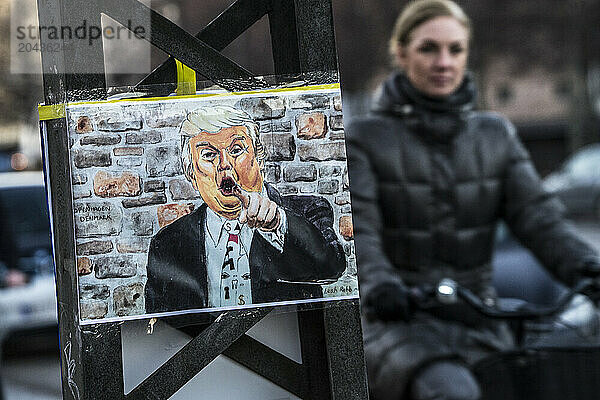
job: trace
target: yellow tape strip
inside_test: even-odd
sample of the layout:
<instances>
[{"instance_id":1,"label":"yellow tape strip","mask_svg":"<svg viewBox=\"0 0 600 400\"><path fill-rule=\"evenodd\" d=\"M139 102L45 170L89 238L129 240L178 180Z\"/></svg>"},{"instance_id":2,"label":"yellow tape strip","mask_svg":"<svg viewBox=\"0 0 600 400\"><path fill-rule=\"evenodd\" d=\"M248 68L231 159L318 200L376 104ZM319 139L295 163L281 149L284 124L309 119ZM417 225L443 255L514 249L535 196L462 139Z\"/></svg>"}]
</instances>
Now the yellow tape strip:
<instances>
[{"instance_id":1,"label":"yellow tape strip","mask_svg":"<svg viewBox=\"0 0 600 400\"><path fill-rule=\"evenodd\" d=\"M38 107L39 120L44 121L63 118L66 116L66 108L65 104L46 105L40 104Z\"/></svg>"},{"instance_id":2,"label":"yellow tape strip","mask_svg":"<svg viewBox=\"0 0 600 400\"><path fill-rule=\"evenodd\" d=\"M175 60L177 68L177 87L176 92L177 96L190 95L196 95L196 72L182 63L178 60Z\"/></svg>"},{"instance_id":3,"label":"yellow tape strip","mask_svg":"<svg viewBox=\"0 0 600 400\"><path fill-rule=\"evenodd\" d=\"M283 88L259 90L235 92L229 92L205 93L192 95L174 96L155 97L133 98L127 98L117 99L67 103L66 106L119 103L126 102L143 102L152 101L175 100L211 97L220 97L235 96L257 94L264 94L299 91L336 90L340 89L340 83L329 84ZM65 117L64 105L60 105L40 105L38 108L40 115L40 120L45 120ZM46 110L54 107L63 107L62 113L48 111ZM49 116L42 119L42 109L45 115Z\"/></svg>"}]
</instances>

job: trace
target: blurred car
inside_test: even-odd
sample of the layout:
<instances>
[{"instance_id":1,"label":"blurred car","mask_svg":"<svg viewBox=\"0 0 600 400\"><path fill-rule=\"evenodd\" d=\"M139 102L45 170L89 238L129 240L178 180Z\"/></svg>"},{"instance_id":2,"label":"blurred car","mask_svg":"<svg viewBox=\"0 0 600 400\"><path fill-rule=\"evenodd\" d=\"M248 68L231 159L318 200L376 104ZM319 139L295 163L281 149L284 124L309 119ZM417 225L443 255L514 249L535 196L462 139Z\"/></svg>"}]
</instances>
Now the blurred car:
<instances>
[{"instance_id":1,"label":"blurred car","mask_svg":"<svg viewBox=\"0 0 600 400\"><path fill-rule=\"evenodd\" d=\"M563 284L555 280L544 268L536 257L513 236L506 224L500 222L497 227L492 264L493 268L492 283L500 297L519 299L532 303L542 305L549 305L554 304L561 294L566 290Z\"/></svg>"},{"instance_id":2,"label":"blurred car","mask_svg":"<svg viewBox=\"0 0 600 400\"><path fill-rule=\"evenodd\" d=\"M0 335L5 336L11 332L57 326L57 313L56 298L49 219L42 172L9 172L0 174L0 205L3 219L0 223L7 227L11 237L0 238L11 245L8 250L14 252L8 255L15 263L8 268L19 270L28 276L26 285L0 288Z\"/></svg>"},{"instance_id":3,"label":"blurred car","mask_svg":"<svg viewBox=\"0 0 600 400\"><path fill-rule=\"evenodd\" d=\"M569 215L593 215L600 219L600 144L594 144L584 147L567 159L561 168L547 176L544 180L544 187L549 191L555 194L564 204Z\"/></svg>"}]
</instances>

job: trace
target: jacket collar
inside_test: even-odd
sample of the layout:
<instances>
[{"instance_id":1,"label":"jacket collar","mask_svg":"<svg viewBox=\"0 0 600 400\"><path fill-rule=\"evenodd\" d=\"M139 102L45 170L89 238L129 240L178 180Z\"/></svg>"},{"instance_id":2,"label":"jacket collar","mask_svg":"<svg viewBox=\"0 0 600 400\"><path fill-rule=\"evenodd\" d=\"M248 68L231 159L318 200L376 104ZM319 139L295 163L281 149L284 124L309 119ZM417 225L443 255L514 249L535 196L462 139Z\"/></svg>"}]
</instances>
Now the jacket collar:
<instances>
[{"instance_id":1,"label":"jacket collar","mask_svg":"<svg viewBox=\"0 0 600 400\"><path fill-rule=\"evenodd\" d=\"M408 127L421 135L426 139L441 142L447 142L451 140L465 128L468 116L474 108L476 100L476 90L471 73L465 74L465 78L457 90L448 97L440 99L428 97L416 89L410 82L404 73L396 72L389 77L380 88L379 93L374 103L373 112L393 115L402 118Z\"/></svg>"}]
</instances>

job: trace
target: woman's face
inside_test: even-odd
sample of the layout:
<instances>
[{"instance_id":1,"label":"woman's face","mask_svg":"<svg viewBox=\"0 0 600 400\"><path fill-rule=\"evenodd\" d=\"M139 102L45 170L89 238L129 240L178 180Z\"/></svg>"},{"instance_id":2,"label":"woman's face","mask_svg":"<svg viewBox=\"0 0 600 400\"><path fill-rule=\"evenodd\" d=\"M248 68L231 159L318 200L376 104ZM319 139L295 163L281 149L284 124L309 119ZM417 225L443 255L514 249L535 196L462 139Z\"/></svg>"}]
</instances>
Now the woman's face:
<instances>
[{"instance_id":1,"label":"woman's face","mask_svg":"<svg viewBox=\"0 0 600 400\"><path fill-rule=\"evenodd\" d=\"M462 82L467 65L469 32L459 21L452 17L446 16L441 16L429 20L416 27L410 34L409 41L406 46L399 46L397 57L399 65L405 72L413 86L430 97L444 97L453 93Z\"/></svg>"}]
</instances>

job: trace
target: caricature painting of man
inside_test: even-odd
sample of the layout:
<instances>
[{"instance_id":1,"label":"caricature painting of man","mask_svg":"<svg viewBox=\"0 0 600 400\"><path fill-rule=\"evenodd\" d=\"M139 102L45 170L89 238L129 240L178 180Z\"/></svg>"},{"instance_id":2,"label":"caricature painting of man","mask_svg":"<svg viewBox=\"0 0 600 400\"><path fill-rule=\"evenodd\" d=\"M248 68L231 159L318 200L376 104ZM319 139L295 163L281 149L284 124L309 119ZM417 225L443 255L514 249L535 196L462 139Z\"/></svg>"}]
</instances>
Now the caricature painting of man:
<instances>
[{"instance_id":1,"label":"caricature painting of man","mask_svg":"<svg viewBox=\"0 0 600 400\"><path fill-rule=\"evenodd\" d=\"M266 152L260 141L257 124L243 111L227 106L214 106L197 109L189 113L180 128L181 146L181 158L185 176L202 198L204 204L191 213L162 228L151 240L148 257L145 292L146 312L151 313L206 308L233 307L279 301L299 300L322 297L320 283L337 279L344 271L346 264L344 253L333 229L333 212L330 204L323 198L316 196L282 195L264 180L263 170Z\"/></svg>"}]
</instances>

